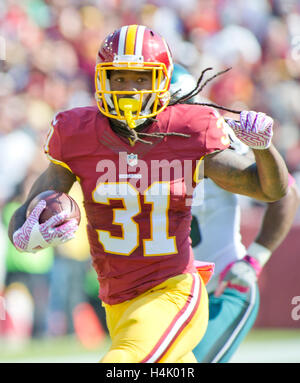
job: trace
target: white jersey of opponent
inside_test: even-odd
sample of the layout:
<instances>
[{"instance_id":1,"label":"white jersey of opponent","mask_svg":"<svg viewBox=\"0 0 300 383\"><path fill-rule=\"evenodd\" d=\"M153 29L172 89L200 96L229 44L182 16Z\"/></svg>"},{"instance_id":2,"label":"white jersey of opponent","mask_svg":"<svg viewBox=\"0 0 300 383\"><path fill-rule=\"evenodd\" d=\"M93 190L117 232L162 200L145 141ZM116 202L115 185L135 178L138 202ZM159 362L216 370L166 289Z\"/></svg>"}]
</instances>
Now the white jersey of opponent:
<instances>
[{"instance_id":1,"label":"white jersey of opponent","mask_svg":"<svg viewBox=\"0 0 300 383\"><path fill-rule=\"evenodd\" d=\"M246 255L246 250L241 241L240 226L240 208L237 195L230 193L219 187L211 179L203 179L195 189L192 210L192 214L198 222L201 236L201 242L193 248L194 256L196 260L211 262L215 263L215 269L214 274L207 286L208 293L214 291L217 286L220 272L230 263L242 258ZM230 137L232 142L231 146L237 153L244 154L248 152L248 148L237 139L231 129L229 129Z\"/></svg>"},{"instance_id":2,"label":"white jersey of opponent","mask_svg":"<svg viewBox=\"0 0 300 383\"><path fill-rule=\"evenodd\" d=\"M217 287L219 273L230 263L241 258L246 254L246 250L241 241L240 226L240 209L237 196L222 189L209 179L204 179L203 202L198 206L192 206L192 214L198 222L201 236L201 242L196 246L193 249L195 259L215 263L215 271L213 276L207 287L209 293Z\"/></svg>"}]
</instances>

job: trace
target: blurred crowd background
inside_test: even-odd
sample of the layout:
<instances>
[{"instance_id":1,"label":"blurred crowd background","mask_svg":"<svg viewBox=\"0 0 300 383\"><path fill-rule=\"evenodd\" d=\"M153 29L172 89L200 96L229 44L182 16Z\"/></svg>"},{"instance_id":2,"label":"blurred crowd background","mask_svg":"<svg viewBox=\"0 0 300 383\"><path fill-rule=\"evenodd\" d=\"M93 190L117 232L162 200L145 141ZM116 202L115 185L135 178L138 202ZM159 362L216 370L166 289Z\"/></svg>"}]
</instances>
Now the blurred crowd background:
<instances>
[{"instance_id":1,"label":"blurred crowd background","mask_svg":"<svg viewBox=\"0 0 300 383\"><path fill-rule=\"evenodd\" d=\"M76 332L87 345L99 340L106 331L102 310L97 300L97 285L90 263L84 228L78 235L78 241L33 255L17 253L7 239L7 225L13 212L23 199L33 181L48 165L42 147L51 120L58 111L74 107L94 104L94 68L97 49L106 35L121 26L134 23L147 25L163 35L169 44L175 61L189 69L197 78L206 67L213 67L212 74L230 67L230 71L210 82L201 94L216 103L234 109L251 109L267 113L275 119L274 143L286 160L290 171L300 185L300 0L51 0L1 0L0 5L0 205L2 220L0 231L0 292L5 298L2 302L13 319L12 324L7 320L0 320L0 334L10 342L16 342L33 337L58 336ZM74 187L74 197L80 199L79 191ZM90 332L82 323L90 320Z\"/></svg>"}]
</instances>

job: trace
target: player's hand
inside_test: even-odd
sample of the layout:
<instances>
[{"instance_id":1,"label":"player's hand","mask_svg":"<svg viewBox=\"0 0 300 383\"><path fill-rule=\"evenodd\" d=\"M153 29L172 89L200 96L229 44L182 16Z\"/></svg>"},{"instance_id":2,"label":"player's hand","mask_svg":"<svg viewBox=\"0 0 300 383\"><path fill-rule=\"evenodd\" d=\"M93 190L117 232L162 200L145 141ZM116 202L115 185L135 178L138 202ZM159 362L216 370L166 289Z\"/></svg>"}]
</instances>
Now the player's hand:
<instances>
[{"instance_id":1,"label":"player's hand","mask_svg":"<svg viewBox=\"0 0 300 383\"><path fill-rule=\"evenodd\" d=\"M265 114L260 112L250 111L242 111L240 114L240 122L230 119L226 119L226 121L233 130L238 139L248 146L254 149L267 149L271 144L273 133L273 119Z\"/></svg>"},{"instance_id":2,"label":"player's hand","mask_svg":"<svg viewBox=\"0 0 300 383\"><path fill-rule=\"evenodd\" d=\"M219 280L219 284L214 294L217 298L218 297L223 294L224 290L227 288L233 288L239 291L244 293L248 292L250 287L256 282L259 275L262 269L257 260L247 255L242 259L237 261L230 264L221 272Z\"/></svg>"},{"instance_id":3,"label":"player's hand","mask_svg":"<svg viewBox=\"0 0 300 383\"><path fill-rule=\"evenodd\" d=\"M77 220L71 219L65 222L68 217L68 213L64 211L51 217L45 222L41 224L39 222L39 218L47 203L42 199L33 210L24 223L13 235L13 243L18 250L22 252L35 252L50 246L56 246L74 238L74 234L78 228Z\"/></svg>"}]
</instances>

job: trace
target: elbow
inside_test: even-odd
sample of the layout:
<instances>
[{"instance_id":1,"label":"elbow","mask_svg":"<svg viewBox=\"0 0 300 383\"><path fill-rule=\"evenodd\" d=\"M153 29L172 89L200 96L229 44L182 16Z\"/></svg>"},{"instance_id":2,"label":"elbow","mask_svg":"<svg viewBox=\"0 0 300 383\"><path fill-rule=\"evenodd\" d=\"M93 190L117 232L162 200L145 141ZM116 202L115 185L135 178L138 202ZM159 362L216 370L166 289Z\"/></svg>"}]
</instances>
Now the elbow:
<instances>
[{"instance_id":1,"label":"elbow","mask_svg":"<svg viewBox=\"0 0 300 383\"><path fill-rule=\"evenodd\" d=\"M289 182L288 176L285 182L278 182L276 183L276 187L273 187L272 191L269 195L269 197L274 201L269 201L271 202L275 202L284 198L289 199L294 199L294 202L299 201L300 204L300 193L297 187L295 182L291 185Z\"/></svg>"},{"instance_id":2,"label":"elbow","mask_svg":"<svg viewBox=\"0 0 300 383\"><path fill-rule=\"evenodd\" d=\"M281 200L289 195L289 189L288 187L286 188L279 188L275 190L273 190L272 194L265 195L266 201L267 202L276 202L280 200Z\"/></svg>"},{"instance_id":3,"label":"elbow","mask_svg":"<svg viewBox=\"0 0 300 383\"><path fill-rule=\"evenodd\" d=\"M279 198L271 199L267 202L274 202L285 203L289 205L289 206L293 206L293 210L295 210L295 211L299 208L300 204L300 193L299 189L295 183L289 186L283 191L282 192L282 196Z\"/></svg>"},{"instance_id":4,"label":"elbow","mask_svg":"<svg viewBox=\"0 0 300 383\"><path fill-rule=\"evenodd\" d=\"M277 200L279 200L285 197L289 194L289 188L287 185L284 189L283 187L278 190L277 193Z\"/></svg>"}]
</instances>

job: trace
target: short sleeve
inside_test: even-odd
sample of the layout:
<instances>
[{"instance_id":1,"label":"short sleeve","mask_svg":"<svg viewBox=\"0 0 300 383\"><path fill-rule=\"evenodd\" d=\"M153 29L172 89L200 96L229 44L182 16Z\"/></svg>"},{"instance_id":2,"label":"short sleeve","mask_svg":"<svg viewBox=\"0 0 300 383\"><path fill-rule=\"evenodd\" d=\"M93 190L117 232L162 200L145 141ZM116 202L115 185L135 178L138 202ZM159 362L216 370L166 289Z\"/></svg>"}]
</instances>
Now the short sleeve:
<instances>
[{"instance_id":1,"label":"short sleeve","mask_svg":"<svg viewBox=\"0 0 300 383\"><path fill-rule=\"evenodd\" d=\"M223 117L216 115L213 111L210 113L210 117L206 134L205 143L206 149L206 153L208 154L219 150L223 150L229 147L230 143L229 135L228 135L226 127L226 123Z\"/></svg>"},{"instance_id":2,"label":"short sleeve","mask_svg":"<svg viewBox=\"0 0 300 383\"><path fill-rule=\"evenodd\" d=\"M51 124L44 146L44 151L47 157L51 162L62 166L66 168L72 172L70 168L65 162L63 157L62 148L63 147L62 143L62 139L60 133L63 123L61 114L57 114L54 118Z\"/></svg>"},{"instance_id":3,"label":"short sleeve","mask_svg":"<svg viewBox=\"0 0 300 383\"><path fill-rule=\"evenodd\" d=\"M164 124L168 126L168 133L184 133L189 137L184 139L181 137L169 139L169 146L172 151L176 152L177 155L187 159L198 159L215 151L223 150L229 147L230 141L227 133L225 129L226 124L223 118L211 108L199 105L187 104L182 104L169 107L169 115L164 114Z\"/></svg>"},{"instance_id":4,"label":"short sleeve","mask_svg":"<svg viewBox=\"0 0 300 383\"><path fill-rule=\"evenodd\" d=\"M46 141L44 145L44 151L50 161L52 159L62 161L61 144L61 138L59 132L59 123L58 116L55 116L55 117L51 123L51 125L47 135Z\"/></svg>"}]
</instances>

